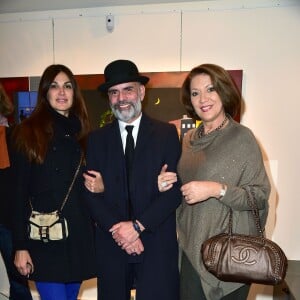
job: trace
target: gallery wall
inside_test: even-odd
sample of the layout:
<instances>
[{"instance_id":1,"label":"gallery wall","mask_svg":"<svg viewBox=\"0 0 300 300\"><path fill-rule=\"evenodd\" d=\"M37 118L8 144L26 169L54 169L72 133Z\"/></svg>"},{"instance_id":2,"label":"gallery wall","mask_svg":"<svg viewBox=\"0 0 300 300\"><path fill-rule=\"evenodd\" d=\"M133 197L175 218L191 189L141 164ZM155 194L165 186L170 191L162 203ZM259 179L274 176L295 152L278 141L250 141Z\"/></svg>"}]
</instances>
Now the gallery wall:
<instances>
[{"instance_id":1,"label":"gallery wall","mask_svg":"<svg viewBox=\"0 0 300 300\"><path fill-rule=\"evenodd\" d=\"M40 76L46 66L52 63L62 63L68 65L75 74L101 74L106 64L115 59L124 58L134 60L142 72L187 71L199 64L206 62L219 64L229 70L243 70L243 95L246 107L240 122L252 129L263 151L265 162L272 184L272 192L270 198L270 212L267 228L267 235L281 245L290 260L300 260L300 219L298 215L300 208L298 174L300 157L299 146L299 132L300 128L298 114L300 107L300 98L297 87L300 81L300 6L299 1L250 0L246 1L230 0L220 0L155 5L113 7L0 15L0 34L1 38L0 57L0 78L31 76ZM109 14L113 14L115 26L112 32L106 30L105 16Z\"/></svg>"}]
</instances>

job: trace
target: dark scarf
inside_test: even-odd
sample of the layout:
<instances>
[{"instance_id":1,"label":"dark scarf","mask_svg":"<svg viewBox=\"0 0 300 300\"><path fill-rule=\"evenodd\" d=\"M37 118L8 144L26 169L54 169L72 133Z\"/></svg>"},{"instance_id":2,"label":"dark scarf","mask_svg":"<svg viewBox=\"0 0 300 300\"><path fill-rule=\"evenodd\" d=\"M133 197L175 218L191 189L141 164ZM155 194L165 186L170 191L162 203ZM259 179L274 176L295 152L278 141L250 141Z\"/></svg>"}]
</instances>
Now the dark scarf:
<instances>
[{"instance_id":1,"label":"dark scarf","mask_svg":"<svg viewBox=\"0 0 300 300\"><path fill-rule=\"evenodd\" d=\"M81 129L81 125L80 121L78 117L72 113L70 113L68 117L65 116L61 114L54 110L54 109L50 108L51 115L53 116L53 120L54 136L58 136L59 137L68 135L72 137L74 137L79 133Z\"/></svg>"}]
</instances>

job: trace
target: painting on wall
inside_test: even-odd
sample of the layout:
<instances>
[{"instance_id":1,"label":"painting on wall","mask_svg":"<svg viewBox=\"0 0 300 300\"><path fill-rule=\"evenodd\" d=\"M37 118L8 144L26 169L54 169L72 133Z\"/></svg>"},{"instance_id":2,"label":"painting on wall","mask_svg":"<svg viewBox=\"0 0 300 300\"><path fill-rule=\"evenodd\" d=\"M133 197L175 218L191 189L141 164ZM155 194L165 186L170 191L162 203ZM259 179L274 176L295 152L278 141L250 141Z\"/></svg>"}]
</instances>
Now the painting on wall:
<instances>
[{"instance_id":1,"label":"painting on wall","mask_svg":"<svg viewBox=\"0 0 300 300\"><path fill-rule=\"evenodd\" d=\"M15 103L17 93L22 92L28 92L29 88L29 82L28 77L16 77L12 78L0 78L0 82L1 82L9 98L13 103L15 108L13 114L8 117L9 124L13 124L19 120L19 105Z\"/></svg>"},{"instance_id":2,"label":"painting on wall","mask_svg":"<svg viewBox=\"0 0 300 300\"><path fill-rule=\"evenodd\" d=\"M180 121L186 113L185 109L180 99L181 97L181 87L188 72L160 72L142 73L142 75L150 77L150 79L147 85L145 98L143 102L143 111L151 117L164 121L174 123L178 129L180 125ZM102 124L111 120L111 115L109 115L109 108L107 96L97 90L99 85L104 82L104 77L102 73L101 75L77 75L76 78L86 100L87 107L93 128L99 127ZM241 93L242 87L242 78L243 74L242 70L228 70ZM240 121L240 116L239 114L235 120Z\"/></svg>"}]
</instances>

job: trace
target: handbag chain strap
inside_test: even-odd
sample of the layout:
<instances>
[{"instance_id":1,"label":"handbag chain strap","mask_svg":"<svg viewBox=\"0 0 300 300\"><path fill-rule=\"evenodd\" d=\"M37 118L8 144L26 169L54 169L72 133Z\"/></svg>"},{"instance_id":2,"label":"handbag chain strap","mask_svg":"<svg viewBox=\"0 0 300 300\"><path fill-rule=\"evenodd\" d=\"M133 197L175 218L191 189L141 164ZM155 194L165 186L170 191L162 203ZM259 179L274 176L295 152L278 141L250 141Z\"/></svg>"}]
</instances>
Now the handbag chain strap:
<instances>
[{"instance_id":1,"label":"handbag chain strap","mask_svg":"<svg viewBox=\"0 0 300 300\"><path fill-rule=\"evenodd\" d=\"M59 210L59 212L61 212L65 205L69 197L69 196L74 184L79 172L80 168L83 159L83 155L82 153L77 167L71 183L68 190L66 195L61 206ZM31 200L29 198L29 202L32 212L33 210L33 208Z\"/></svg>"},{"instance_id":2,"label":"handbag chain strap","mask_svg":"<svg viewBox=\"0 0 300 300\"><path fill-rule=\"evenodd\" d=\"M264 237L263 232L260 220L259 213L256 200L255 200L252 189L250 188L248 189L246 189L247 196L247 200L251 210L255 223L258 233L260 234L263 239ZM232 218L233 212L231 208L230 207L229 222L229 233L231 236L232 232Z\"/></svg>"},{"instance_id":3,"label":"handbag chain strap","mask_svg":"<svg viewBox=\"0 0 300 300\"><path fill-rule=\"evenodd\" d=\"M254 197L253 192L251 188L249 188L249 191L247 191L248 198L247 198L249 205L250 206L252 210L252 214L254 218L257 230L259 234L263 237L263 232L261 224L260 219L259 213L256 200L255 199L255 195Z\"/></svg>"}]
</instances>

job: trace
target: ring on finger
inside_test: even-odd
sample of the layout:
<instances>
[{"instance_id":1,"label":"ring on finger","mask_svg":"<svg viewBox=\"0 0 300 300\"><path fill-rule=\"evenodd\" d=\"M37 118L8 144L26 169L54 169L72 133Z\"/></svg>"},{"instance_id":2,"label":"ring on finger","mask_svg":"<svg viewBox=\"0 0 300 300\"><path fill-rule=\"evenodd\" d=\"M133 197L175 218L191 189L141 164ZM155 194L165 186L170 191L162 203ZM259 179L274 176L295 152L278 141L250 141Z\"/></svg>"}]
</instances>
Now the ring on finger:
<instances>
[{"instance_id":1,"label":"ring on finger","mask_svg":"<svg viewBox=\"0 0 300 300\"><path fill-rule=\"evenodd\" d=\"M161 187L163 187L163 188L167 186L168 185L166 181L164 181L161 183Z\"/></svg>"}]
</instances>

